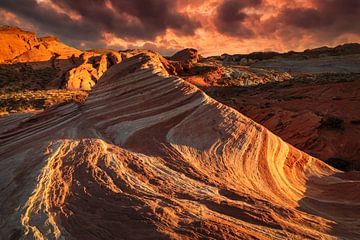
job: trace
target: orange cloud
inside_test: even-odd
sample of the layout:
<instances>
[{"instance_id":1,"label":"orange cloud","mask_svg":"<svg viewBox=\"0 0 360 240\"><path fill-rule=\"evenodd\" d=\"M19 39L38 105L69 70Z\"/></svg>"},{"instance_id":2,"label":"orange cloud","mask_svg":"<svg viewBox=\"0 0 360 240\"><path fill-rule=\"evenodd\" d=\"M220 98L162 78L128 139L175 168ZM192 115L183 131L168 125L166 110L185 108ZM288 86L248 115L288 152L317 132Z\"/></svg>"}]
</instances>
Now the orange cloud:
<instances>
[{"instance_id":1,"label":"orange cloud","mask_svg":"<svg viewBox=\"0 0 360 240\"><path fill-rule=\"evenodd\" d=\"M360 26L354 23L360 22L360 2L356 0L206 0L176 0L172 1L162 0L100 0L96 1L90 0L0 0L0 6L3 10L0 16L4 22L21 23L10 19L20 18L37 27L43 32L50 33L56 35L65 41L83 48L98 47L125 48L151 48L167 55L182 48L189 47L198 48L203 55L218 55L224 53L246 53L256 51L277 51L300 50L326 45L331 46L346 42L360 42Z\"/></svg>"}]
</instances>

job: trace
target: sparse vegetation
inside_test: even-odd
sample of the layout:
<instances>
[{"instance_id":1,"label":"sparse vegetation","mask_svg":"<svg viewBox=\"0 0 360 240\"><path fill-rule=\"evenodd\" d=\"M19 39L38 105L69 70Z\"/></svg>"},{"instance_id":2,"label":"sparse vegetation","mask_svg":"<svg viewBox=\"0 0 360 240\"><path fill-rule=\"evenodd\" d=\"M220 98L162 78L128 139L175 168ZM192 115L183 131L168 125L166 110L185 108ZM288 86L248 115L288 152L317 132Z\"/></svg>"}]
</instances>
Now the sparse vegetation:
<instances>
[{"instance_id":1,"label":"sparse vegetation","mask_svg":"<svg viewBox=\"0 0 360 240\"><path fill-rule=\"evenodd\" d=\"M55 90L43 90L33 91L29 90L27 91L0 93L0 115L5 115L10 113L21 112L26 112L38 110L42 110L52 105L57 104L70 102L83 103L87 97L88 93L84 91Z\"/></svg>"},{"instance_id":2,"label":"sparse vegetation","mask_svg":"<svg viewBox=\"0 0 360 240\"><path fill-rule=\"evenodd\" d=\"M10 91L33 90L39 90L44 89L51 80L55 79L58 70L54 68L48 67L43 68L39 69L34 69L25 63L20 63L16 64L12 64L0 65L0 87L2 91Z\"/></svg>"},{"instance_id":3,"label":"sparse vegetation","mask_svg":"<svg viewBox=\"0 0 360 240\"><path fill-rule=\"evenodd\" d=\"M284 98L284 100L288 101L291 100L300 100L308 97L300 95L298 95L296 96L289 96Z\"/></svg>"},{"instance_id":4,"label":"sparse vegetation","mask_svg":"<svg viewBox=\"0 0 360 240\"><path fill-rule=\"evenodd\" d=\"M340 97L333 97L332 100L337 101L342 100L342 98Z\"/></svg>"},{"instance_id":5,"label":"sparse vegetation","mask_svg":"<svg viewBox=\"0 0 360 240\"><path fill-rule=\"evenodd\" d=\"M324 84L342 82L350 82L354 81L359 80L360 74L356 73L323 73L319 74L302 74L294 75L294 79L293 81L294 83L313 84Z\"/></svg>"},{"instance_id":6,"label":"sparse vegetation","mask_svg":"<svg viewBox=\"0 0 360 240\"><path fill-rule=\"evenodd\" d=\"M88 94L87 92L81 91L71 91L63 89L46 89L50 81L54 80L59 70L51 67L45 67L38 69L32 67L26 63L18 63L14 64L4 64L0 65L0 116L11 113L22 112L26 112L45 109L55 104L74 102L80 103L84 102Z\"/></svg>"},{"instance_id":7,"label":"sparse vegetation","mask_svg":"<svg viewBox=\"0 0 360 240\"><path fill-rule=\"evenodd\" d=\"M348 171L353 170L352 167L353 169L351 162L348 161L341 158L330 158L324 162L335 168L342 171Z\"/></svg>"}]
</instances>

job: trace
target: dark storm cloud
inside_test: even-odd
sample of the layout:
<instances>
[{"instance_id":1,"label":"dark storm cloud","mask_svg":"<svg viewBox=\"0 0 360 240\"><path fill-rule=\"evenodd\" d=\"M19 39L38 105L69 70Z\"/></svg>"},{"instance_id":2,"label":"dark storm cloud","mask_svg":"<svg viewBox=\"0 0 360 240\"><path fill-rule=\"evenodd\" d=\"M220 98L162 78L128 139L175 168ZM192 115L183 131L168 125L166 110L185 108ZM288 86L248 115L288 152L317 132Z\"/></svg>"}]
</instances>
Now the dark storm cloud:
<instances>
[{"instance_id":1,"label":"dark storm cloud","mask_svg":"<svg viewBox=\"0 0 360 240\"><path fill-rule=\"evenodd\" d=\"M58 0L54 0L50 3L46 3L50 0L28 0L0 0L0 24L16 24L26 29L36 31L38 35L50 34L55 35L71 46L86 48L109 47L147 47L167 53L166 49L177 50L184 47L195 47L207 52L220 52L219 46L236 51L240 44L246 44L246 51L259 50L267 48L282 51L298 48L347 42L358 42L360 37L360 0L227 0ZM195 33L198 28L202 30ZM170 34L165 34L170 30ZM102 33L111 33L106 35Z\"/></svg>"},{"instance_id":2,"label":"dark storm cloud","mask_svg":"<svg viewBox=\"0 0 360 240\"><path fill-rule=\"evenodd\" d=\"M59 0L55 3L68 8L69 8L83 16L86 20L91 21L100 25L110 32L114 33L119 36L131 37L145 39L151 39L165 32L166 29L172 29L183 35L193 35L196 28L200 27L199 22L191 19L185 15L176 12L176 1L162 0L113 0L109 1L113 7L113 10L106 7L106 0L85 0L81 1L65 0Z\"/></svg>"},{"instance_id":3,"label":"dark storm cloud","mask_svg":"<svg viewBox=\"0 0 360 240\"><path fill-rule=\"evenodd\" d=\"M348 32L351 33L360 33L360 0L314 0L313 3L314 7L310 8L283 8L275 21L282 23L290 27L295 27L311 31L317 31L321 32L325 31L329 34L339 34Z\"/></svg>"},{"instance_id":4,"label":"dark storm cloud","mask_svg":"<svg viewBox=\"0 0 360 240\"><path fill-rule=\"evenodd\" d=\"M175 9L176 2L165 0L113 0L109 1L101 0L84 0L80 1L66 0L59 0L52 2L66 10L70 10L81 17L80 19L71 19L68 15L60 13L45 7L34 0L0 0L0 7L32 21L34 25L38 25L42 29L66 38L71 39L90 41L100 40L102 32L110 32L119 37L131 39L138 39L151 40L160 35L165 33L166 29L172 29L181 35L192 35L197 28L200 27L200 23L183 14L177 12ZM109 3L113 6L109 8Z\"/></svg>"},{"instance_id":5,"label":"dark storm cloud","mask_svg":"<svg viewBox=\"0 0 360 240\"><path fill-rule=\"evenodd\" d=\"M86 38L92 40L97 38L97 32L93 30L93 26L88 23L75 21L71 19L65 14L59 13L45 9L39 5L37 3L35 0L0 0L0 7L9 11L29 21L35 25L35 26L40 27L43 31L47 31L55 33L67 38L78 39L82 39Z\"/></svg>"},{"instance_id":6,"label":"dark storm cloud","mask_svg":"<svg viewBox=\"0 0 360 240\"><path fill-rule=\"evenodd\" d=\"M271 0L224 0L218 6L214 17L214 21L217 31L229 36L244 38L254 38L258 37L271 36L279 32L286 34L290 32L295 32L299 29L304 30L302 34L304 33L315 36L319 36L324 35L324 38L336 37L341 34L348 33L360 34L360 0L312 0L312 7L291 7L292 1L288 0L285 7L274 10L274 16L267 20L261 21L262 8L263 9L272 4L276 7L276 3ZM248 13L253 9L259 10L256 14Z\"/></svg>"},{"instance_id":7,"label":"dark storm cloud","mask_svg":"<svg viewBox=\"0 0 360 240\"><path fill-rule=\"evenodd\" d=\"M244 21L251 18L256 20L257 16L255 15L249 15L243 11L247 8L255 7L261 5L262 0L226 0L221 3L218 7L216 11L215 20L215 25L218 31L227 35L243 37L248 38L254 36L253 30L248 27L244 26Z\"/></svg>"}]
</instances>

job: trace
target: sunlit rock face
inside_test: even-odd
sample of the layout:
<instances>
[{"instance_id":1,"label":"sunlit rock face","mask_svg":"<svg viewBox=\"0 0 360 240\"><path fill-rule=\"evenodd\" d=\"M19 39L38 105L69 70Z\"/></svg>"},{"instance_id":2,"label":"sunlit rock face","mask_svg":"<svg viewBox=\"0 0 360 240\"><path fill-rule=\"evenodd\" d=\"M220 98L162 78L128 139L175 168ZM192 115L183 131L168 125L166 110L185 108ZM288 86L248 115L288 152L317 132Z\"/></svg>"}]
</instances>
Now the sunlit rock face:
<instances>
[{"instance_id":1,"label":"sunlit rock face","mask_svg":"<svg viewBox=\"0 0 360 240\"><path fill-rule=\"evenodd\" d=\"M132 52L126 54L108 50L102 52L90 51L82 51L68 46L55 37L44 37L38 38L34 33L21 30L20 28L8 26L2 26L0 29L0 43L2 47L0 50L0 63L2 68L8 68L12 71L15 65L20 69L26 67L29 71L22 76L23 79L28 78L28 72L39 71L44 70L56 73L48 76L39 76L39 78L47 80L46 88L58 89L59 88L65 88L71 90L90 90L95 85L97 81L104 73L110 67L133 55Z\"/></svg>"},{"instance_id":2,"label":"sunlit rock face","mask_svg":"<svg viewBox=\"0 0 360 240\"><path fill-rule=\"evenodd\" d=\"M67 89L74 90L80 89L83 90L90 90L95 85L97 81L104 73L108 67L107 55L100 55L93 53L84 53L80 56L81 64L67 72L65 80Z\"/></svg>"},{"instance_id":3,"label":"sunlit rock face","mask_svg":"<svg viewBox=\"0 0 360 240\"><path fill-rule=\"evenodd\" d=\"M0 53L0 64L11 60L18 56L27 51L39 43L39 42L34 33L23 31L17 27L5 26L1 26L0 29L1 38L0 39L1 46Z\"/></svg>"},{"instance_id":4,"label":"sunlit rock face","mask_svg":"<svg viewBox=\"0 0 360 240\"><path fill-rule=\"evenodd\" d=\"M66 59L72 56L79 56L81 53L81 51L74 48L68 46L64 44L54 37L49 37L37 38L35 34L31 32L24 31L17 27L7 26L1 26L0 29L1 38L0 39L1 46L0 55L0 63L34 62L47 61L53 58Z\"/></svg>"},{"instance_id":5,"label":"sunlit rock face","mask_svg":"<svg viewBox=\"0 0 360 240\"><path fill-rule=\"evenodd\" d=\"M51 108L29 118L12 118L7 120L7 130L0 133L0 207L0 239L7 239L333 239L337 238L360 239L360 227L357 222L360 216L359 200L360 175L356 173L341 173L291 146L264 128L233 109L213 100L193 85L177 77L169 75L160 56L152 52L143 52L110 68L100 79L83 105L68 104Z\"/></svg>"},{"instance_id":6,"label":"sunlit rock face","mask_svg":"<svg viewBox=\"0 0 360 240\"><path fill-rule=\"evenodd\" d=\"M174 61L179 61L183 62L196 63L199 61L200 57L197 50L192 48L186 48L174 54L170 59Z\"/></svg>"}]
</instances>

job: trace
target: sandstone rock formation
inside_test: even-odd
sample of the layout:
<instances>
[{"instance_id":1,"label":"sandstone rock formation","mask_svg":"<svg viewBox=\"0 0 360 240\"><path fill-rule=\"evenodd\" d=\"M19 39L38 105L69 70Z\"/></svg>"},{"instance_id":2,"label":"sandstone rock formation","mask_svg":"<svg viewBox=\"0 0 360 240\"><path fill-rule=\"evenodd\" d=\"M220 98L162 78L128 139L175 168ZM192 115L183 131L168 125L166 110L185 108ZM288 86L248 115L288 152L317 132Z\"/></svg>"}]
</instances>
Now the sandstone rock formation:
<instances>
[{"instance_id":1,"label":"sandstone rock formation","mask_svg":"<svg viewBox=\"0 0 360 240\"><path fill-rule=\"evenodd\" d=\"M195 85L200 87L215 86L220 85L224 82L223 80L225 76L225 74L224 67L220 66L212 65L203 65L199 66L199 65L196 67L191 69L191 74L186 75L182 76L185 80Z\"/></svg>"},{"instance_id":2,"label":"sandstone rock formation","mask_svg":"<svg viewBox=\"0 0 360 240\"><path fill-rule=\"evenodd\" d=\"M185 62L190 63L197 63L199 60L199 55L197 50L192 48L186 48L176 53L171 57L168 59L175 61Z\"/></svg>"},{"instance_id":3,"label":"sandstone rock formation","mask_svg":"<svg viewBox=\"0 0 360 240\"><path fill-rule=\"evenodd\" d=\"M38 41L34 33L24 31L16 27L6 26L0 26L0 45L2 46L0 49L0 63L4 63L4 62L13 60L16 57L20 55L29 50L38 44Z\"/></svg>"},{"instance_id":4,"label":"sandstone rock formation","mask_svg":"<svg viewBox=\"0 0 360 240\"><path fill-rule=\"evenodd\" d=\"M137 55L109 69L96 85L84 105L69 104L55 107L28 118L21 118L21 124L16 124L16 117L7 120L8 129L0 134L0 190L0 239L32 238L37 239L219 239L360 239L360 228L358 221L360 214L359 173L342 173L289 145L266 129L233 109L213 100L197 88L178 77L168 75L159 55L149 52Z\"/></svg>"},{"instance_id":5,"label":"sandstone rock formation","mask_svg":"<svg viewBox=\"0 0 360 240\"><path fill-rule=\"evenodd\" d=\"M171 57L168 58L168 62L164 63L170 68L169 73L180 76L191 83L201 87L216 86L249 86L267 83L270 82L278 82L292 79L292 76L286 72L280 73L273 70L267 70L259 68L251 68L235 62L228 63L228 60L221 58L221 62L215 57L204 58L199 55L197 49L187 48L176 53Z\"/></svg>"},{"instance_id":6,"label":"sandstone rock formation","mask_svg":"<svg viewBox=\"0 0 360 240\"><path fill-rule=\"evenodd\" d=\"M16 27L2 26L0 29L0 43L3 47L0 51L0 63L4 67L11 64L20 66L24 65L33 70L52 69L57 72L55 77L51 74L47 80L48 84L45 88L66 88L70 90L90 90L109 67L116 64L130 56L127 54L109 50L99 53L93 51L87 52L83 52L79 50L68 46L54 37L47 37L37 38L34 33L24 31ZM15 67L9 66L10 71ZM27 78L24 74L23 78Z\"/></svg>"},{"instance_id":7,"label":"sandstone rock formation","mask_svg":"<svg viewBox=\"0 0 360 240\"><path fill-rule=\"evenodd\" d=\"M68 46L62 43L57 39L53 37L49 37L37 38L34 33L30 32L24 31L17 27L7 26L0 26L0 43L2 47L0 51L0 63L28 62L32 62L49 61L53 57L58 57L61 59L67 59L73 55L78 56L81 54L81 51L74 48Z\"/></svg>"},{"instance_id":8,"label":"sandstone rock formation","mask_svg":"<svg viewBox=\"0 0 360 240\"><path fill-rule=\"evenodd\" d=\"M360 110L358 106L360 101L360 75L342 74L328 74L313 76L306 78L302 77L276 84L267 84L249 88L226 88L216 87L206 90L208 94L223 103L234 108L272 131L286 141L306 152L327 162L334 162L333 165L343 170L360 170L360 143L357 139L360 132Z\"/></svg>"},{"instance_id":9,"label":"sandstone rock formation","mask_svg":"<svg viewBox=\"0 0 360 240\"><path fill-rule=\"evenodd\" d=\"M177 75L186 75L190 73L194 66L199 60L200 58L197 50L192 48L186 48L176 53L172 56L168 58L169 62L173 67L174 68Z\"/></svg>"},{"instance_id":10,"label":"sandstone rock formation","mask_svg":"<svg viewBox=\"0 0 360 240\"><path fill-rule=\"evenodd\" d=\"M80 58L82 63L78 66L70 70L67 74L65 80L67 89L72 90L80 89L83 90L90 90L95 85L97 81L104 73L108 67L107 55L99 55L89 52L81 54Z\"/></svg>"},{"instance_id":11,"label":"sandstone rock formation","mask_svg":"<svg viewBox=\"0 0 360 240\"><path fill-rule=\"evenodd\" d=\"M108 53L107 56L110 65L114 65L120 63L123 59L121 54L117 52L111 51L113 52ZM125 61L125 58L124 59Z\"/></svg>"}]
</instances>

